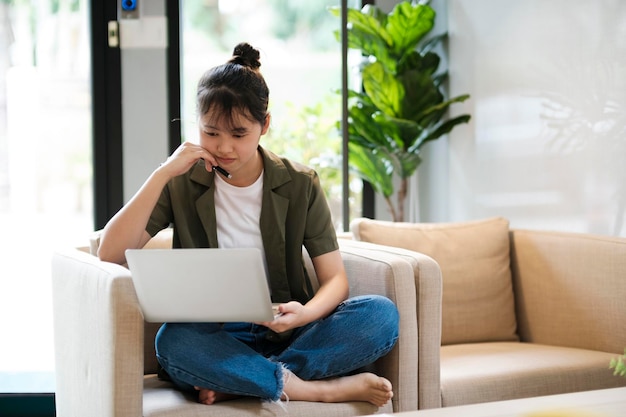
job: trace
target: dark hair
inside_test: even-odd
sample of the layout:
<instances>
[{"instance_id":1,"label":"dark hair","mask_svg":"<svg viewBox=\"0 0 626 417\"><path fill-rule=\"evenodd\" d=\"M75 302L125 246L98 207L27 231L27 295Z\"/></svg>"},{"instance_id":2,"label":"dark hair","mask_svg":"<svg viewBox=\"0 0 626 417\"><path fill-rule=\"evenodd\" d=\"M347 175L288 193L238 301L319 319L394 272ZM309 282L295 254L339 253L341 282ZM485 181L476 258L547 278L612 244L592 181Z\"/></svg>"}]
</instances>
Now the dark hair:
<instances>
[{"instance_id":1,"label":"dark hair","mask_svg":"<svg viewBox=\"0 0 626 417\"><path fill-rule=\"evenodd\" d=\"M260 64L260 55L259 51L247 43L240 43L234 49L232 58L224 64L213 68L205 72L198 82L197 93L197 111L199 118L211 110L215 111L219 118L224 118L232 127L234 112L239 112L251 120L264 124L268 113L269 90L259 70Z\"/></svg>"}]
</instances>

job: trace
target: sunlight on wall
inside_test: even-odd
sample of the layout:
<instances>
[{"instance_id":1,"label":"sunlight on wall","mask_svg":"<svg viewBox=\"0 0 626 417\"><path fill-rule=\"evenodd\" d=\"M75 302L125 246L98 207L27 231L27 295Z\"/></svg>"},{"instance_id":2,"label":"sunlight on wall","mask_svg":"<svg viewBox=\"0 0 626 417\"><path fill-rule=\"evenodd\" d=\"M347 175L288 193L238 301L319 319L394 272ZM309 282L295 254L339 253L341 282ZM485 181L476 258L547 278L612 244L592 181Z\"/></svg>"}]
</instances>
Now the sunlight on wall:
<instances>
[{"instance_id":1,"label":"sunlight on wall","mask_svg":"<svg viewBox=\"0 0 626 417\"><path fill-rule=\"evenodd\" d=\"M452 95L468 92L472 98L454 111L472 114L471 128L450 134L449 173L449 213L453 221L500 215L511 219L512 226L626 236L626 229L623 225L626 202L626 165L622 160L626 152L626 3L616 0L587 1L583 0L527 0L520 2L493 0L449 0L448 5L450 44L450 86Z\"/></svg>"}]
</instances>

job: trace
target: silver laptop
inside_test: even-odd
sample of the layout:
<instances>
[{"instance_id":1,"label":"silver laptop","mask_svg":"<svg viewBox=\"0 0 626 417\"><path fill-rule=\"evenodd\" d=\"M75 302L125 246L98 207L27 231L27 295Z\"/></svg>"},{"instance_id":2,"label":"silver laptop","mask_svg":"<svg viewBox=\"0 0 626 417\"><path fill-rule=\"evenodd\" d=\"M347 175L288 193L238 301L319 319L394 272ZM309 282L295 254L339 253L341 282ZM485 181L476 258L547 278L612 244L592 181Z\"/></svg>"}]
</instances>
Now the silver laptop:
<instances>
[{"instance_id":1,"label":"silver laptop","mask_svg":"<svg viewBox=\"0 0 626 417\"><path fill-rule=\"evenodd\" d=\"M261 250L255 248L219 249L126 249L126 257L138 298L145 320L151 322L250 322L271 321L274 316Z\"/></svg>"}]
</instances>

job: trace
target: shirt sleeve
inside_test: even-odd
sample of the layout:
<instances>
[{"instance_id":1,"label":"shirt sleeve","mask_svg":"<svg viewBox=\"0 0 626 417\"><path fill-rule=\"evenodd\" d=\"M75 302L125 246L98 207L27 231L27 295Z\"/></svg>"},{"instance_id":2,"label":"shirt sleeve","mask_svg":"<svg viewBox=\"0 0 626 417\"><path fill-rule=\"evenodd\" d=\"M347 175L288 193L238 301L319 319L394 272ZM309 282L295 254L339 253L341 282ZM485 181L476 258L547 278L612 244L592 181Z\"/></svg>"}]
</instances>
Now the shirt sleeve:
<instances>
[{"instance_id":1,"label":"shirt sleeve","mask_svg":"<svg viewBox=\"0 0 626 417\"><path fill-rule=\"evenodd\" d=\"M337 239L330 210L319 180L317 173L313 173L309 195L304 240L304 245L311 257L319 256L338 249Z\"/></svg>"},{"instance_id":2,"label":"shirt sleeve","mask_svg":"<svg viewBox=\"0 0 626 417\"><path fill-rule=\"evenodd\" d=\"M169 189L169 185L166 185L163 190L152 212L146 227L146 231L153 237L161 230L169 226L173 220L173 213Z\"/></svg>"}]
</instances>

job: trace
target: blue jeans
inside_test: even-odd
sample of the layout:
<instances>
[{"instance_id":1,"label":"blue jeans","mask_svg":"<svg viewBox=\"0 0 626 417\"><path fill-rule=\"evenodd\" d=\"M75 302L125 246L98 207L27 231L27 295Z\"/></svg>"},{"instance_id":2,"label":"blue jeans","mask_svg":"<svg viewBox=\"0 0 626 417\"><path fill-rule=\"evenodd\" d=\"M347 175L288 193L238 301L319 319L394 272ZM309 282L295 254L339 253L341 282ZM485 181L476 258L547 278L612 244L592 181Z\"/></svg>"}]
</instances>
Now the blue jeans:
<instances>
[{"instance_id":1,"label":"blue jeans","mask_svg":"<svg viewBox=\"0 0 626 417\"><path fill-rule=\"evenodd\" d=\"M314 380L343 375L370 364L390 351L397 341L399 316L395 305L387 298L375 295L354 297L342 302L332 314L325 318L294 330L287 340L273 341L267 338L268 331L266 327L248 323L166 323L160 328L155 341L158 361L176 385L182 390L193 390L195 386L214 390L218 392L257 397L274 401L279 400L283 392L283 368L287 369L303 380Z\"/></svg>"}]
</instances>

